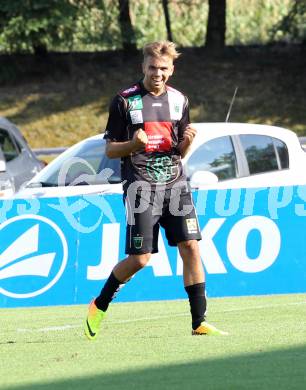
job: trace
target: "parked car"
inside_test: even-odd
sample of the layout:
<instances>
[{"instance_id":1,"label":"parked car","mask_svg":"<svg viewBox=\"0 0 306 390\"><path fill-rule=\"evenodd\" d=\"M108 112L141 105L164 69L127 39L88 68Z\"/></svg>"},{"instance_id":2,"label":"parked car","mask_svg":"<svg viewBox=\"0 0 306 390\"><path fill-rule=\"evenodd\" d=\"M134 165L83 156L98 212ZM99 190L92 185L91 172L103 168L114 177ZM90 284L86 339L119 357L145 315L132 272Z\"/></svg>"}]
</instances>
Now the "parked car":
<instances>
[{"instance_id":1,"label":"parked car","mask_svg":"<svg viewBox=\"0 0 306 390\"><path fill-rule=\"evenodd\" d=\"M5 118L0 117L0 196L4 194L9 195L19 190L22 185L28 181L40 171L45 165L43 162L38 159L30 148L20 131L15 125Z\"/></svg>"},{"instance_id":2,"label":"parked car","mask_svg":"<svg viewBox=\"0 0 306 390\"><path fill-rule=\"evenodd\" d=\"M291 131L283 128L265 125L233 123L195 123L198 132L190 150L183 160L183 164L191 187L208 189L231 188L266 187L300 184L306 184L306 154L302 149L297 136ZM105 154L105 142L102 135L97 135L84 140L66 150L34 177L18 195L24 197L33 196L42 197L65 196L94 193L122 192L120 172L120 159L109 159Z\"/></svg>"}]
</instances>

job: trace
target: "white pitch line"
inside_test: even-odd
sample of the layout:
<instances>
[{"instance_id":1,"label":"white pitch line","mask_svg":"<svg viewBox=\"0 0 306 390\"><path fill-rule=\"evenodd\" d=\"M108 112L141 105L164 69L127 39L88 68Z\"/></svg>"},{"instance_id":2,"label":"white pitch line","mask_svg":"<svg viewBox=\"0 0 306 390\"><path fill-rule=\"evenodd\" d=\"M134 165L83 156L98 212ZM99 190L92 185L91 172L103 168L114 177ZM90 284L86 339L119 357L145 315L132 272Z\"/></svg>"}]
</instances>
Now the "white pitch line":
<instances>
[{"instance_id":1,"label":"white pitch line","mask_svg":"<svg viewBox=\"0 0 306 390\"><path fill-rule=\"evenodd\" d=\"M302 301L300 302L295 302L283 303L268 305L263 305L248 307L236 309L236 308L222 310L222 312L227 312L244 311L256 309L261 309L278 307L283 306L302 305L306 304L306 301Z\"/></svg>"},{"instance_id":2,"label":"white pitch line","mask_svg":"<svg viewBox=\"0 0 306 390\"><path fill-rule=\"evenodd\" d=\"M151 317L146 317L133 319L119 320L120 321L113 320L107 322L111 323L125 323L142 321L151 320L156 320L168 318L181 317L190 316L190 314L188 313L178 313L176 314L166 315ZM271 308L282 306L295 305L301 305L306 304L306 300L305 302L294 302L283 304L264 305L241 308L238 309L236 308L222 310L222 313L231 312L236 312L252 310L260 309ZM215 311L216 314L219 311Z\"/></svg>"},{"instance_id":3,"label":"white pitch line","mask_svg":"<svg viewBox=\"0 0 306 390\"><path fill-rule=\"evenodd\" d=\"M61 331L68 330L76 328L78 328L82 325L66 325L62 326L56 326L41 328L35 329L23 328L19 328L18 327L17 332L23 333L30 332L44 332Z\"/></svg>"},{"instance_id":4,"label":"white pitch line","mask_svg":"<svg viewBox=\"0 0 306 390\"><path fill-rule=\"evenodd\" d=\"M164 315L148 317L144 317L133 319L115 320L111 320L107 322L109 323L120 324L137 322L144 321L158 320L163 319L179 317L186 317L191 315L188 313L174 313L170 315ZM304 305L306 304L306 301L302 301L300 302L294 302L266 305L253 306L242 308L236 309L238 308L226 309L222 310L222 313L232 312L236 312L272 308L283 306ZM21 333L32 332L36 333L43 332L63 331L68 330L80 328L84 325L78 324L80 325L71 325L67 324L62 326L54 326L35 329L23 328L18 328L17 331ZM218 311L214 312L218 314Z\"/></svg>"}]
</instances>

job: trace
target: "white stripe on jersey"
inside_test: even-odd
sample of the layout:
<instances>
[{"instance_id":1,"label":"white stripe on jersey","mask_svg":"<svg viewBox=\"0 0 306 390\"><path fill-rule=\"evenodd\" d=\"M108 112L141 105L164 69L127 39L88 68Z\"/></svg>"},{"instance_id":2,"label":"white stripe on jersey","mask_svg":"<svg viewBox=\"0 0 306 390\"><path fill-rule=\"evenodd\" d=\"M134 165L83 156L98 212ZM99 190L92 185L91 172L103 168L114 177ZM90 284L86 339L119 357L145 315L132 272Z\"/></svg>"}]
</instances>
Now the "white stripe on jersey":
<instances>
[{"instance_id":1,"label":"white stripe on jersey","mask_svg":"<svg viewBox=\"0 0 306 390\"><path fill-rule=\"evenodd\" d=\"M183 110L185 101L184 95L177 91L170 89L167 90L169 108L170 114L170 119L173 120L181 120L183 114Z\"/></svg>"}]
</instances>

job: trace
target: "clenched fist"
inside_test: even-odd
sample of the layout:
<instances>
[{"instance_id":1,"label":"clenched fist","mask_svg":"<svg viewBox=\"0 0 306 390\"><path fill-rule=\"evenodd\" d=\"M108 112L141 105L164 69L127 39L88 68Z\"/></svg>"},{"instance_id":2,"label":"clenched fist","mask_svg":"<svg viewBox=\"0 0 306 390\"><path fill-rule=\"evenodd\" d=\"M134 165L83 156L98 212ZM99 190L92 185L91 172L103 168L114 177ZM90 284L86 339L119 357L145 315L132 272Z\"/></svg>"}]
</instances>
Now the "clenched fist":
<instances>
[{"instance_id":1,"label":"clenched fist","mask_svg":"<svg viewBox=\"0 0 306 390\"><path fill-rule=\"evenodd\" d=\"M134 149L136 151L143 149L148 142L148 138L146 133L145 132L145 131L140 128L141 129L136 130L133 135L132 142L134 146L133 150Z\"/></svg>"},{"instance_id":2,"label":"clenched fist","mask_svg":"<svg viewBox=\"0 0 306 390\"><path fill-rule=\"evenodd\" d=\"M196 136L197 130L189 124L186 128L183 135L184 139L185 142L190 145L193 141L194 137Z\"/></svg>"}]
</instances>

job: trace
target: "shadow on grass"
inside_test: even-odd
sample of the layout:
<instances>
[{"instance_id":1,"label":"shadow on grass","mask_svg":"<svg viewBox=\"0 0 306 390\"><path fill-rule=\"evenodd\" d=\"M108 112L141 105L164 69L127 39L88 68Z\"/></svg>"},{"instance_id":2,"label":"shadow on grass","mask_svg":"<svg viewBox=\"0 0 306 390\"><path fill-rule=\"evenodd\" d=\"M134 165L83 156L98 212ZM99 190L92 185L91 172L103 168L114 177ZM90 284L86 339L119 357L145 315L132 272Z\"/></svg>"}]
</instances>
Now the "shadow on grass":
<instances>
[{"instance_id":1,"label":"shadow on grass","mask_svg":"<svg viewBox=\"0 0 306 390\"><path fill-rule=\"evenodd\" d=\"M287 349L281 349L270 352L259 352L255 354L247 354L224 359L202 360L186 364L168 365L140 370L123 371L119 373L107 374L57 381L55 377L53 382L12 387L16 390L68 390L123 389L127 390L132 389L206 389L234 390L245 389L271 390L276 389L306 389L306 372L305 368L306 356L306 344L305 346ZM205 345L203 344L203 355L205 355ZM100 366L103 367L103 361Z\"/></svg>"},{"instance_id":2,"label":"shadow on grass","mask_svg":"<svg viewBox=\"0 0 306 390\"><path fill-rule=\"evenodd\" d=\"M0 83L5 87L2 92L2 101L0 109L8 109L10 105L18 106L21 101L21 107L15 114L7 115L8 119L22 126L50 115L56 115L76 108L80 108L97 101L99 107L97 115L107 111L111 99L120 88L124 88L129 82L133 82L136 74L136 80L141 77L141 54L129 57L119 50L110 52L90 53L51 53L45 58L36 57L32 55L0 55L0 62L3 66L0 72ZM10 87L15 88L13 96L10 92ZM6 101L6 94L9 96Z\"/></svg>"},{"instance_id":3,"label":"shadow on grass","mask_svg":"<svg viewBox=\"0 0 306 390\"><path fill-rule=\"evenodd\" d=\"M170 83L189 96L192 113L191 119L195 122L206 121L224 121L236 86L239 87L231 118L231 122L252 122L273 124L291 128L302 134L306 134L305 119L306 96L304 92L306 87L306 63L305 48L294 48L278 51L265 46L252 48L228 48L221 56L213 56L200 49L182 49L183 54L176 66L176 71ZM131 83L142 77L140 64L142 60L140 51L135 57L125 58L122 52L90 53L50 54L47 61L41 63L29 56L20 61L19 57L5 58L8 65L5 69L17 68L17 74L14 84L24 86L22 96L16 99L16 105L20 99L25 103L18 112L8 117L19 125L25 125L49 115L54 115L95 103L97 107L97 115L106 114L111 97L121 88L127 87ZM37 99L26 99L31 93L31 84L36 86ZM25 86L30 83L30 87Z\"/></svg>"}]
</instances>

